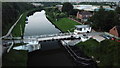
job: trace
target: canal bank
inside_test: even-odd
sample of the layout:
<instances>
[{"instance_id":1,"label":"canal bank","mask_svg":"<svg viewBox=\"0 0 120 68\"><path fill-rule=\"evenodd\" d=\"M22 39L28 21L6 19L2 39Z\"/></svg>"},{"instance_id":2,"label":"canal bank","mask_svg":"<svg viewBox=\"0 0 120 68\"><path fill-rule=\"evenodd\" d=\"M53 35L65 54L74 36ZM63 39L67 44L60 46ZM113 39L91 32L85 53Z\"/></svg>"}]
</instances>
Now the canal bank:
<instances>
[{"instance_id":1,"label":"canal bank","mask_svg":"<svg viewBox=\"0 0 120 68\"><path fill-rule=\"evenodd\" d=\"M66 17L67 18L60 18L60 19L56 21L52 21L49 15L47 17L51 22L54 26L62 32L65 33L63 32L68 32L68 30L72 32L73 32L75 25L82 25L78 23Z\"/></svg>"}]
</instances>

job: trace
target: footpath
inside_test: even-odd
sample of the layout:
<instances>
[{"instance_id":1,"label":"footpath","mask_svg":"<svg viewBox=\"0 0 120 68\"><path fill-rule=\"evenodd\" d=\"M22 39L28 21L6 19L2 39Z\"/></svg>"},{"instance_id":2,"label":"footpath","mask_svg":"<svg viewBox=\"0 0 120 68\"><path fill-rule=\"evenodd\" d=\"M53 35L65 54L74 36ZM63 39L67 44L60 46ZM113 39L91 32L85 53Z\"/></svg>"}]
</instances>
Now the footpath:
<instances>
[{"instance_id":1,"label":"footpath","mask_svg":"<svg viewBox=\"0 0 120 68\"><path fill-rule=\"evenodd\" d=\"M69 17L69 19L70 19L81 24L82 24L82 23L74 19Z\"/></svg>"},{"instance_id":2,"label":"footpath","mask_svg":"<svg viewBox=\"0 0 120 68\"><path fill-rule=\"evenodd\" d=\"M16 25L23 15L22 13L19 18L15 23L16 24L11 25L13 26L11 27L6 35L1 37L0 39L4 38L10 35L13 29Z\"/></svg>"}]
</instances>

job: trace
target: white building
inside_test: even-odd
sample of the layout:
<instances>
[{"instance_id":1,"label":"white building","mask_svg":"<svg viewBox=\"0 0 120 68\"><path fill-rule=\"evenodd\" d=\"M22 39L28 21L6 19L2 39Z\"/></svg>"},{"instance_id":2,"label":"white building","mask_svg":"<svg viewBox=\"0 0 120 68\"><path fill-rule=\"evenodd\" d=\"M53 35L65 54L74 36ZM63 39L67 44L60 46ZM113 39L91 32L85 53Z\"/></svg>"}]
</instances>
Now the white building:
<instances>
[{"instance_id":1,"label":"white building","mask_svg":"<svg viewBox=\"0 0 120 68\"><path fill-rule=\"evenodd\" d=\"M120 8L120 2L119 0L118 5Z\"/></svg>"},{"instance_id":2,"label":"white building","mask_svg":"<svg viewBox=\"0 0 120 68\"><path fill-rule=\"evenodd\" d=\"M97 6L89 5L73 5L74 7L74 9L82 10L89 11L94 11L94 9L99 8Z\"/></svg>"},{"instance_id":3,"label":"white building","mask_svg":"<svg viewBox=\"0 0 120 68\"><path fill-rule=\"evenodd\" d=\"M75 28L74 33L77 34L81 33L85 33L88 32L86 33L91 32L91 27L88 25L75 25Z\"/></svg>"}]
</instances>

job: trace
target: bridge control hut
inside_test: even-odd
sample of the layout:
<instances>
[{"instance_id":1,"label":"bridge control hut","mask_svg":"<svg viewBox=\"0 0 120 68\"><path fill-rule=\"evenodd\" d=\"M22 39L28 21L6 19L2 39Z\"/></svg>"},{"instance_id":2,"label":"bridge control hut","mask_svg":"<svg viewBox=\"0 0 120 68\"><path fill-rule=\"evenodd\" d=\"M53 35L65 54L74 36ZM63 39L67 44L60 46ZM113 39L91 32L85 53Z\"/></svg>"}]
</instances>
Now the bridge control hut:
<instances>
[{"instance_id":1,"label":"bridge control hut","mask_svg":"<svg viewBox=\"0 0 120 68\"><path fill-rule=\"evenodd\" d=\"M83 33L87 33L91 32L91 28L90 25L75 25L75 28L74 33L76 34Z\"/></svg>"}]
</instances>

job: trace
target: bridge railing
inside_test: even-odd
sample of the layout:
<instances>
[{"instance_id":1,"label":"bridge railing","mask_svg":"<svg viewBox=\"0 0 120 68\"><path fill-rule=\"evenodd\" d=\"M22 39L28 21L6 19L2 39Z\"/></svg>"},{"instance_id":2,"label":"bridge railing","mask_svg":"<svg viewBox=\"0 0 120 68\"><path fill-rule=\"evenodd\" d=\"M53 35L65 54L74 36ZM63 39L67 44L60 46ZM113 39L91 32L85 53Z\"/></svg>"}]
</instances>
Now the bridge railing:
<instances>
[{"instance_id":1,"label":"bridge railing","mask_svg":"<svg viewBox=\"0 0 120 68\"><path fill-rule=\"evenodd\" d=\"M51 37L60 36L73 35L75 34L72 32L70 33L62 33L54 34L42 35L30 36L25 36L22 38L27 39L33 39L42 38ZM11 38L16 39L21 39L21 37L7 37L7 39L13 39Z\"/></svg>"},{"instance_id":2,"label":"bridge railing","mask_svg":"<svg viewBox=\"0 0 120 68\"><path fill-rule=\"evenodd\" d=\"M52 34L44 35L32 36L26 36L23 38L41 38L50 37L61 36L70 35L74 33L60 33L58 34Z\"/></svg>"}]
</instances>

